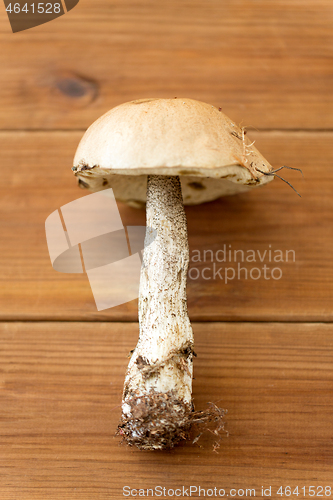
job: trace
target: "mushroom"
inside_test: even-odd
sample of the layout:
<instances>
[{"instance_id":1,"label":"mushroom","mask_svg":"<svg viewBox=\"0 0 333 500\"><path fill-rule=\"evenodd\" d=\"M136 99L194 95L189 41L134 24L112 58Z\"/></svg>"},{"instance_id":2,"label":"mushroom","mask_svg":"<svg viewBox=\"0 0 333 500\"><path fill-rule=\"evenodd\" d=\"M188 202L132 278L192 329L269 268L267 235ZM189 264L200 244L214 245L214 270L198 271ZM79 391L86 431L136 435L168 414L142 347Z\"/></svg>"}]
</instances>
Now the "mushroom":
<instances>
[{"instance_id":1,"label":"mushroom","mask_svg":"<svg viewBox=\"0 0 333 500\"><path fill-rule=\"evenodd\" d=\"M189 261L189 253L186 217L183 204L197 204L213 200L225 195L242 192L272 181L272 167L246 138L245 131L233 122L216 107L196 100L175 98L171 99L144 99L132 101L113 108L90 126L78 146L73 169L81 186L96 191L111 187L117 199L136 207L146 205L146 235L139 291L139 316L140 334L138 343L132 354L125 379L122 401L122 415L119 432L129 444L144 450L168 449L187 437L194 410L192 399L192 378L194 349L193 334L187 310L186 284ZM155 239L151 237L153 230Z\"/></svg>"}]
</instances>

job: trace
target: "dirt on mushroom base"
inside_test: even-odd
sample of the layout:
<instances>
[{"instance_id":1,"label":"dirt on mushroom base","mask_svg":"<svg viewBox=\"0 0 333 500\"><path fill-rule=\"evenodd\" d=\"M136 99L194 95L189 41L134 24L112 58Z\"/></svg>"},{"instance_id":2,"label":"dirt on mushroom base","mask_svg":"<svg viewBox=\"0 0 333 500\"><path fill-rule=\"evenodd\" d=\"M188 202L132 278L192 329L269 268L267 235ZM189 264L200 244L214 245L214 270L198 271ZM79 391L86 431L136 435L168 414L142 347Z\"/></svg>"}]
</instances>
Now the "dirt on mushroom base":
<instances>
[{"instance_id":1,"label":"dirt on mushroom base","mask_svg":"<svg viewBox=\"0 0 333 500\"><path fill-rule=\"evenodd\" d=\"M196 444L204 432L208 431L214 435L213 451L217 452L222 438L222 433L228 434L224 427L224 417L227 411L220 408L213 403L209 403L210 407L205 410L195 411L194 406L178 399L173 391L166 393L159 393L152 389L149 393L143 396L133 394L126 402L130 407L130 414L128 418L123 414L116 434L122 436L123 442L131 446L135 446L141 450L162 450L171 449L182 441L192 441L192 444Z\"/></svg>"}]
</instances>

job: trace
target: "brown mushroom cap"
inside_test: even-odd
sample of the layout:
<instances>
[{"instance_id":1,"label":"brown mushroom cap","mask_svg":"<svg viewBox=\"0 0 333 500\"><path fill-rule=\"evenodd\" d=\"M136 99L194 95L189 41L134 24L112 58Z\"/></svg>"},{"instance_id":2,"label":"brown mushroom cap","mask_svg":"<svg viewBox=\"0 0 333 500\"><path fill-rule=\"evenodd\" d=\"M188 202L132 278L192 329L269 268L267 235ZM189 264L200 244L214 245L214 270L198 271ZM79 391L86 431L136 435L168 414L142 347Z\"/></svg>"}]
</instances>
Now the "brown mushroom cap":
<instances>
[{"instance_id":1,"label":"brown mushroom cap","mask_svg":"<svg viewBox=\"0 0 333 500\"><path fill-rule=\"evenodd\" d=\"M271 181L274 176L268 176L258 171L267 172L271 171L272 167L243 134L243 130L217 108L211 105L191 99L144 99L132 101L113 108L93 123L86 132L79 145L75 156L73 168L81 186L96 191L112 187L117 199L138 206L146 201L147 175L176 175L181 177L184 204L197 204L216 199L222 196L242 192Z\"/></svg>"}]
</instances>

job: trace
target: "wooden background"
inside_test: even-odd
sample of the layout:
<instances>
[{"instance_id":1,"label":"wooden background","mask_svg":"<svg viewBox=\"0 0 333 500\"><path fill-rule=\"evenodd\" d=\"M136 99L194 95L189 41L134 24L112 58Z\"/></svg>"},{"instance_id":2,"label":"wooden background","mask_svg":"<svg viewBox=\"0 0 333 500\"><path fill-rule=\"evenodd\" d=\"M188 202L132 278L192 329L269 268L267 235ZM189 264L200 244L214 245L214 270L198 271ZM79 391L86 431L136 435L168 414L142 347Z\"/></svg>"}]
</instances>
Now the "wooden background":
<instances>
[{"instance_id":1,"label":"wooden background","mask_svg":"<svg viewBox=\"0 0 333 500\"><path fill-rule=\"evenodd\" d=\"M284 498L277 494L278 486L299 486L300 498L311 498L300 488L333 486L333 306L333 279L332 258L333 236L333 152L333 5L331 0L146 0L80 0L78 6L60 19L28 31L12 34L3 3L0 7L0 140L1 162L0 203L0 357L0 500L61 499L121 499L123 485L138 488L198 486L205 488L256 488L256 496L261 496L261 487L272 487L271 498ZM121 392L128 352L137 344L137 301L97 313L87 278L83 275L66 275L55 272L50 265L44 231L45 218L57 208L87 193L78 189L70 168L77 144L88 125L111 107L133 98L178 96L199 99L221 107L233 120L249 127L249 134L273 166L287 165L303 169L304 181L298 172L284 170L283 175L299 190L301 199L279 178L263 189L187 209L190 250L219 250L225 245L237 250L294 250L295 261L281 262L282 279L237 279L230 281L196 279L188 281L188 304L196 341L194 396L197 410L211 401L228 410L224 434L217 454L213 449L214 437L207 432L196 445L187 444L168 452L142 452L122 446L114 434L120 415ZM125 225L145 224L144 212L118 204ZM243 263L249 271L263 263ZM206 264L190 264L202 270Z\"/></svg>"}]
</instances>

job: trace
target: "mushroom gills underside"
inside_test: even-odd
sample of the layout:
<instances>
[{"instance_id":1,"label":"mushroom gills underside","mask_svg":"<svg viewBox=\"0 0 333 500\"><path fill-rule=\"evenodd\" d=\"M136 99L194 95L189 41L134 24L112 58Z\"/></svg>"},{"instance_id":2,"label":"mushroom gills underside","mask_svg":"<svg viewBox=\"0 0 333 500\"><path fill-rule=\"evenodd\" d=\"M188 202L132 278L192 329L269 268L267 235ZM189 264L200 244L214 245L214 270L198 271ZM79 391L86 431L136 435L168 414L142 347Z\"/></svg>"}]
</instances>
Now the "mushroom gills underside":
<instances>
[{"instance_id":1,"label":"mushroom gills underside","mask_svg":"<svg viewBox=\"0 0 333 500\"><path fill-rule=\"evenodd\" d=\"M88 189L93 192L102 190L112 188L115 196L117 200L124 202L131 206L137 207L141 207L146 203L147 175L103 175L91 175L87 172L81 172L77 175L80 187ZM194 205L215 200L221 197L249 191L256 183L245 185L240 183L240 179L237 183L237 174L230 174L224 178L217 178L185 175L180 177L184 205Z\"/></svg>"}]
</instances>

